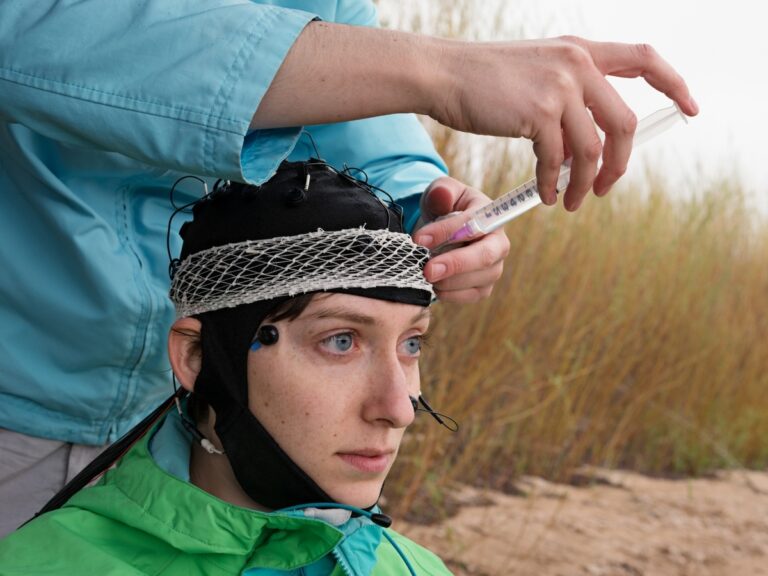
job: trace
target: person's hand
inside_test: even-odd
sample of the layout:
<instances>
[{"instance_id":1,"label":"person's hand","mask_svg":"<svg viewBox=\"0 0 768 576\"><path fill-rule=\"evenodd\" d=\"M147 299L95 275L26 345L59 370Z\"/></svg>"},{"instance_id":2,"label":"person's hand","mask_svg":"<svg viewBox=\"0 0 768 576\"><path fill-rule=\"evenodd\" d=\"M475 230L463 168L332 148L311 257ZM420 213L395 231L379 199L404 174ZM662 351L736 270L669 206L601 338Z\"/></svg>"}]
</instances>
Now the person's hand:
<instances>
[{"instance_id":1,"label":"person's hand","mask_svg":"<svg viewBox=\"0 0 768 576\"><path fill-rule=\"evenodd\" d=\"M572 158L570 181L564 199L566 209L576 210L591 186L599 197L625 172L638 119L604 76L643 77L650 85L676 102L685 114L696 115L699 111L682 77L648 45L596 42L574 37L527 41L482 43L441 39L395 31L320 22L308 24L291 49L253 116L251 128L257 129L329 123L403 112L426 113L442 124L458 130L505 137L525 137L533 141L537 162L536 173L541 200L550 205L556 202L555 188L561 164L568 155ZM595 123L605 132L604 144L600 142Z\"/></svg>"},{"instance_id":2,"label":"person's hand","mask_svg":"<svg viewBox=\"0 0 768 576\"><path fill-rule=\"evenodd\" d=\"M502 228L467 244L431 258L425 267L424 274L427 280L432 283L439 300L464 303L477 301L490 295L494 284L502 275L504 259L509 252L510 244ZM491 201L485 194L450 177L441 177L432 182L421 198L421 217L413 234L415 242L432 250L444 242L468 221L473 212ZM459 213L446 218L441 218L455 212Z\"/></svg>"},{"instance_id":3,"label":"person's hand","mask_svg":"<svg viewBox=\"0 0 768 576\"><path fill-rule=\"evenodd\" d=\"M493 43L445 42L441 69L448 70L447 79L437 83L430 115L441 123L458 130L501 136L522 136L532 140L537 158L536 176L542 201L550 205L556 202L555 188L561 164L568 155L572 158L570 181L563 201L567 210L577 209L591 186L597 196L603 196L626 170L637 120L632 111L606 79L606 75L625 77L642 77L652 86L674 100L686 115L697 115L698 108L681 76L648 45L594 42L574 37L563 37L557 39ZM606 132L603 145L593 123ZM603 164L596 176L598 161L602 158Z\"/></svg>"}]
</instances>

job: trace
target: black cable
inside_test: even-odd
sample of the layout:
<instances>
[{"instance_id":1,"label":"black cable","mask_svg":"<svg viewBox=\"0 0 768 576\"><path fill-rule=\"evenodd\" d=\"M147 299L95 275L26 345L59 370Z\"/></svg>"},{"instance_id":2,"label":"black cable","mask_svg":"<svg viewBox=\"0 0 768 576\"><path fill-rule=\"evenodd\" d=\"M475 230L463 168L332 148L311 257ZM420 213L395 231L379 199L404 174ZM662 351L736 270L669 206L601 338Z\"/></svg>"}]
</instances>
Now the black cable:
<instances>
[{"instance_id":1,"label":"black cable","mask_svg":"<svg viewBox=\"0 0 768 576\"><path fill-rule=\"evenodd\" d=\"M169 218L166 231L166 248L169 261L169 275L172 280L174 275L180 263L179 259L173 257L171 253L170 240L172 223L176 215L187 210L199 202L210 196L211 192L208 191L207 183L202 178L192 175L186 175L177 179L172 186L169 192L169 197L170 203L174 210ZM205 192L203 196L188 203L181 206L177 206L174 200L174 193L178 184L188 178L197 180L203 184ZM214 185L214 192L218 189L219 183L222 181L218 179Z\"/></svg>"},{"instance_id":2,"label":"black cable","mask_svg":"<svg viewBox=\"0 0 768 576\"><path fill-rule=\"evenodd\" d=\"M118 440L112 444L100 454L58 492L29 520L24 524L43 514L57 509L64 505L74 494L85 487L95 478L106 471L146 433L158 419L164 415L170 407L174 405L176 397L180 392L175 392L157 408Z\"/></svg>"},{"instance_id":3,"label":"black cable","mask_svg":"<svg viewBox=\"0 0 768 576\"><path fill-rule=\"evenodd\" d=\"M412 396L412 402L414 405L414 410L428 413L440 424L452 432L458 431L459 425L457 421L448 415L435 411L427 402L421 394L416 401L415 403ZM423 408L418 407L417 403L421 403Z\"/></svg>"}]
</instances>

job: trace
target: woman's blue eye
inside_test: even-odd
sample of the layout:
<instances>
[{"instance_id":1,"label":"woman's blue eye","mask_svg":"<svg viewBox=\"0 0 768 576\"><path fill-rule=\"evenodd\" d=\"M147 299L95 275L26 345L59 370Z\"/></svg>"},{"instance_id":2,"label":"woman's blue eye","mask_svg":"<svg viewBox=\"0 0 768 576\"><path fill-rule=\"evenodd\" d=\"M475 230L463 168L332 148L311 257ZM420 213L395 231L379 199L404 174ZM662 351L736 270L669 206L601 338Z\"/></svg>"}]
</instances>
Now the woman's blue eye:
<instances>
[{"instance_id":1,"label":"woman's blue eye","mask_svg":"<svg viewBox=\"0 0 768 576\"><path fill-rule=\"evenodd\" d=\"M422 345L422 339L420 336L408 338L404 343L405 349L408 354L415 355L419 353L421 349Z\"/></svg>"},{"instance_id":2,"label":"woman's blue eye","mask_svg":"<svg viewBox=\"0 0 768 576\"><path fill-rule=\"evenodd\" d=\"M353 337L351 333L343 333L339 334L333 335L326 339L326 342L332 344L335 349L341 352L345 352L351 349L353 342Z\"/></svg>"}]
</instances>

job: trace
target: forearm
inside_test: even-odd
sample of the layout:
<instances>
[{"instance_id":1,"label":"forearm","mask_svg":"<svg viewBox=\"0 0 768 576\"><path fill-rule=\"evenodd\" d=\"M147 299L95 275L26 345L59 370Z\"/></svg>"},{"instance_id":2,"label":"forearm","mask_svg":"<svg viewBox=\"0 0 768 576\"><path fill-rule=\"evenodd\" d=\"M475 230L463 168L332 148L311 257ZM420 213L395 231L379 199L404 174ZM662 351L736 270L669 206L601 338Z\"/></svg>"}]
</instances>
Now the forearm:
<instances>
[{"instance_id":1,"label":"forearm","mask_svg":"<svg viewBox=\"0 0 768 576\"><path fill-rule=\"evenodd\" d=\"M291 49L259 105L250 128L270 128L338 122L402 112L428 113L440 79L438 63L444 41L425 36L367 27L350 26L316 21L308 24Z\"/></svg>"}]
</instances>

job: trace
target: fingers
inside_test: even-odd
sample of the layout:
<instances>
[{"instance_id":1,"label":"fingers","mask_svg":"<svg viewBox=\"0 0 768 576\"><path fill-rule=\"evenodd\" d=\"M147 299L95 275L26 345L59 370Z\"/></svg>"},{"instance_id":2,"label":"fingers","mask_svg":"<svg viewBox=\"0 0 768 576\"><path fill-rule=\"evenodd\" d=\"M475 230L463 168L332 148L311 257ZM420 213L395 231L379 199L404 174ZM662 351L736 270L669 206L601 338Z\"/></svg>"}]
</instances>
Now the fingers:
<instances>
[{"instance_id":1,"label":"fingers","mask_svg":"<svg viewBox=\"0 0 768 576\"><path fill-rule=\"evenodd\" d=\"M424 269L424 277L439 290L447 290L454 291L492 284L500 277L503 266L503 260L509 252L509 241L502 230L498 230L464 246L450 251L430 259Z\"/></svg>"},{"instance_id":2,"label":"fingers","mask_svg":"<svg viewBox=\"0 0 768 576\"><path fill-rule=\"evenodd\" d=\"M480 240L465 247L457 249L429 263L436 267L445 266L445 270L455 272L434 284L434 288L438 299L445 302L464 303L476 302L491 295L495 282L501 277L503 270L503 260L509 250L509 243L505 235L495 232ZM501 256L491 264L484 264L494 258L497 254ZM432 270L425 269L425 276L432 276ZM482 243L487 243L485 249L478 245Z\"/></svg>"},{"instance_id":3,"label":"fingers","mask_svg":"<svg viewBox=\"0 0 768 576\"><path fill-rule=\"evenodd\" d=\"M462 290L448 291L447 292L436 289L435 292L438 300L444 302L449 302L463 304L475 303L490 296L493 290L493 284L480 287L475 287Z\"/></svg>"},{"instance_id":4,"label":"fingers","mask_svg":"<svg viewBox=\"0 0 768 576\"><path fill-rule=\"evenodd\" d=\"M580 71L579 81L563 86L571 86L562 96L564 100L562 115L543 123L534 139L534 151L537 157L537 182L542 200L550 205L556 202L555 188L564 158L564 150L568 150L572 160L569 184L564 199L565 208L572 211L579 207L590 188L594 187L598 195L604 195L610 186L625 172L632 147L632 138L636 124L634 114L596 68L591 63ZM604 148L596 129L596 122L606 134L606 143ZM596 167L602 156L604 162L599 174ZM588 109L592 111L594 118L589 114Z\"/></svg>"},{"instance_id":5,"label":"fingers","mask_svg":"<svg viewBox=\"0 0 768 576\"><path fill-rule=\"evenodd\" d=\"M490 295L494 284L500 277L503 271L503 260L509 251L509 242L503 230L498 230L463 246L454 248L431 258L424 268L424 276L434 287L439 300L461 303L474 302ZM445 242L471 218L473 212L491 200L483 193L454 179L446 177L437 179L429 188L422 199L422 216L427 212L437 216L455 211L462 211L454 216L444 217L422 227L414 233L414 241L428 248L434 248Z\"/></svg>"},{"instance_id":6,"label":"fingers","mask_svg":"<svg viewBox=\"0 0 768 576\"><path fill-rule=\"evenodd\" d=\"M433 285L433 286L439 297L442 294L454 293L486 287L492 287L495 282L499 280L503 272L503 260L496 263L491 267L476 271L450 277Z\"/></svg>"},{"instance_id":7,"label":"fingers","mask_svg":"<svg viewBox=\"0 0 768 576\"><path fill-rule=\"evenodd\" d=\"M548 142L535 143L534 150L539 158L537 173L540 194L546 203L554 202L554 189L562 164L564 145L571 155L571 169L569 183L564 198L564 205L569 212L578 209L589 190L594 186L597 194L602 196L614 182L625 172L631 151L636 120L632 112L612 90L595 98L594 121L580 99L572 101L566 108L562 120L562 136L553 132ZM606 134L605 150L596 129L595 121L599 124ZM602 155L604 163L596 179L597 167ZM609 84L599 76L599 81Z\"/></svg>"},{"instance_id":8,"label":"fingers","mask_svg":"<svg viewBox=\"0 0 768 576\"><path fill-rule=\"evenodd\" d=\"M436 180L430 185L421 200L422 217L420 221L427 221L427 224L417 227L413 234L414 241L428 248L433 248L445 242L471 218L473 212L492 201L485 194L450 177L443 177ZM440 218L430 222L435 217ZM460 214L450 215L455 212Z\"/></svg>"},{"instance_id":9,"label":"fingers","mask_svg":"<svg viewBox=\"0 0 768 576\"><path fill-rule=\"evenodd\" d=\"M466 245L441 254L430 259L424 269L424 276L432 284L439 300L457 303L472 303L487 297L491 294L494 283L500 278L503 271L503 260L509 252L509 241L501 229ZM414 239L420 243L426 238L431 239L427 247L434 247L444 242L467 221L470 215L463 214L433 223L418 231L423 236L418 236Z\"/></svg>"},{"instance_id":10,"label":"fingers","mask_svg":"<svg viewBox=\"0 0 768 576\"><path fill-rule=\"evenodd\" d=\"M446 215L452 212L459 212L478 208L491 200L486 195L454 178L445 175L433 181L422 196L421 208L426 211L432 218Z\"/></svg>"},{"instance_id":11,"label":"fingers","mask_svg":"<svg viewBox=\"0 0 768 576\"><path fill-rule=\"evenodd\" d=\"M427 248L432 249L449 240L452 234L461 228L471 217L471 213L468 212L434 221L418 229L413 235L413 241Z\"/></svg>"},{"instance_id":12,"label":"fingers","mask_svg":"<svg viewBox=\"0 0 768 576\"><path fill-rule=\"evenodd\" d=\"M557 202L556 187L560 170L565 158L562 132L559 123L552 123L542 129L534 140L533 150L537 158L536 171L537 187L543 203L551 206Z\"/></svg>"},{"instance_id":13,"label":"fingers","mask_svg":"<svg viewBox=\"0 0 768 576\"><path fill-rule=\"evenodd\" d=\"M578 81L562 85L573 93L565 100L560 127L556 126L553 118L546 119L549 126L542 125L534 139L534 151L538 159L536 172L542 199L547 204L555 203L554 189L562 158L561 148L569 149L573 158L569 185L563 202L567 210L577 210L591 186L597 196L604 196L613 184L625 173L632 150L632 142L638 119L603 75L644 77L649 84L675 101L687 115L695 115L699 111L683 78L647 44L632 44L593 42L573 37L563 37L564 42L579 45L592 59L572 58L573 72ZM591 110L594 121L605 133L605 141L601 144L587 110ZM602 164L598 173L597 165L602 156ZM556 128L562 128L562 134Z\"/></svg>"},{"instance_id":14,"label":"fingers","mask_svg":"<svg viewBox=\"0 0 768 576\"><path fill-rule=\"evenodd\" d=\"M591 117L581 102L576 102L567 108L563 117L563 130L567 144L572 156L570 179L564 198L564 205L567 210L572 211L578 208L592 185L597 169L597 164L602 152L602 144Z\"/></svg>"},{"instance_id":15,"label":"fingers","mask_svg":"<svg viewBox=\"0 0 768 576\"><path fill-rule=\"evenodd\" d=\"M627 44L608 42L592 42L579 39L572 39L585 47L590 52L597 67L603 75L608 75L631 78L642 77L653 87L666 95L680 106L683 112L690 116L695 116L699 111L698 105L692 97L686 83L680 74L648 44Z\"/></svg>"},{"instance_id":16,"label":"fingers","mask_svg":"<svg viewBox=\"0 0 768 576\"><path fill-rule=\"evenodd\" d=\"M637 117L607 80L597 73L594 80L588 88L588 92L585 97L587 106L591 109L595 123L605 132L605 140L603 145L602 156L603 163L592 185L594 191L597 196L604 196L609 189L626 171L633 145L633 139L637 123Z\"/></svg>"},{"instance_id":17,"label":"fingers","mask_svg":"<svg viewBox=\"0 0 768 576\"><path fill-rule=\"evenodd\" d=\"M432 182L421 197L420 207L422 219L427 222L434 220L436 218L461 209L454 207L461 199L464 194L467 187L459 181L450 177L446 176L437 179Z\"/></svg>"}]
</instances>

